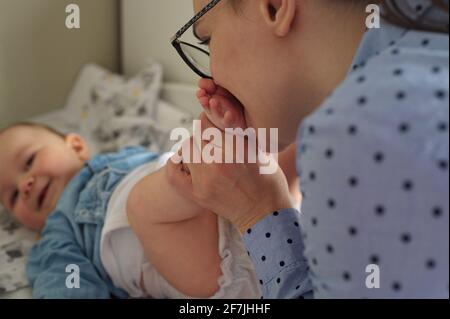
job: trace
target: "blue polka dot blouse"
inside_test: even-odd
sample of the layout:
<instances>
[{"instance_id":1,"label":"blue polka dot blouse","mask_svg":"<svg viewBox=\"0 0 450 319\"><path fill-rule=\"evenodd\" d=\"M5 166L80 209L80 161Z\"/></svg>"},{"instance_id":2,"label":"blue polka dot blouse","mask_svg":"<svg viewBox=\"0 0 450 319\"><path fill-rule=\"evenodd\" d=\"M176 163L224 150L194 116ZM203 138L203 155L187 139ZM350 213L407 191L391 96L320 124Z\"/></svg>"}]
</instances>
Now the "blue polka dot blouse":
<instances>
[{"instance_id":1,"label":"blue polka dot blouse","mask_svg":"<svg viewBox=\"0 0 450 319\"><path fill-rule=\"evenodd\" d=\"M449 298L449 176L448 170L449 148L449 35L408 30L390 25L383 21L382 28L367 31L346 80L315 113L302 122L298 138L298 168L304 198L300 212L294 209L281 210L268 216L246 232L243 238L260 280L264 298Z\"/></svg>"}]
</instances>

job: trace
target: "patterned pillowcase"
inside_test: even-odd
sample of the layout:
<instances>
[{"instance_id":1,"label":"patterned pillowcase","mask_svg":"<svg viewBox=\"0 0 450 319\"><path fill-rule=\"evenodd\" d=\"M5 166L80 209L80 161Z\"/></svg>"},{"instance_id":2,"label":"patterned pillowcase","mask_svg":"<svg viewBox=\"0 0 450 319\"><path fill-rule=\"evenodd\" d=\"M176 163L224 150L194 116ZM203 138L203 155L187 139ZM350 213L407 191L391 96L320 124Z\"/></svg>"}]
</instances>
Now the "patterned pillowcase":
<instances>
[{"instance_id":1,"label":"patterned pillowcase","mask_svg":"<svg viewBox=\"0 0 450 319\"><path fill-rule=\"evenodd\" d=\"M159 151L158 144L155 139L154 128L151 120L155 113L162 82L162 70L160 65L154 64L129 80L117 75L107 72L100 79L90 90L90 100L85 106L84 112L87 113L84 131L88 131L99 146L99 152L114 151L122 147L130 145L141 145L155 151Z\"/></svg>"},{"instance_id":2,"label":"patterned pillowcase","mask_svg":"<svg viewBox=\"0 0 450 319\"><path fill-rule=\"evenodd\" d=\"M193 119L199 115L184 110L183 105L174 106L164 101L159 98L162 85L162 67L158 64L154 63L130 79L126 79L94 64L88 64L83 68L69 97L64 113L71 123L70 127L78 128L71 131L80 133L88 142L93 154L115 151L123 147L140 145L152 151L159 152L169 150L174 143L169 140L170 132L174 127L184 127L191 130ZM195 88L192 88L192 97L195 95ZM192 104L189 95L187 104ZM180 95L190 94L191 92L185 92ZM184 103L182 98L179 102Z\"/></svg>"},{"instance_id":3,"label":"patterned pillowcase","mask_svg":"<svg viewBox=\"0 0 450 319\"><path fill-rule=\"evenodd\" d=\"M0 294L11 292L24 287L28 286L25 268L26 266L26 257L28 252L37 239L37 234L23 227L16 221L0 206Z\"/></svg>"}]
</instances>

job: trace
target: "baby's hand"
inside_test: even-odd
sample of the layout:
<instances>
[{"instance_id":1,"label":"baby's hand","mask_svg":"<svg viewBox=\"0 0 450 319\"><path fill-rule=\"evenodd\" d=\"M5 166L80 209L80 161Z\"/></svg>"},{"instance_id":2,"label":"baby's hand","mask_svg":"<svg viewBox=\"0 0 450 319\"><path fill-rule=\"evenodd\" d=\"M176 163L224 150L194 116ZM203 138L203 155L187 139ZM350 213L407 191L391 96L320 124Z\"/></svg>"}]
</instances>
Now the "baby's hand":
<instances>
[{"instance_id":1,"label":"baby's hand","mask_svg":"<svg viewBox=\"0 0 450 319\"><path fill-rule=\"evenodd\" d=\"M227 128L240 128L245 129L247 126L243 112L242 104L229 92L223 88L217 85L211 79L201 79L198 84L199 88L197 93L197 97L200 103L205 110L205 112L210 121L219 129L224 130Z\"/></svg>"}]
</instances>

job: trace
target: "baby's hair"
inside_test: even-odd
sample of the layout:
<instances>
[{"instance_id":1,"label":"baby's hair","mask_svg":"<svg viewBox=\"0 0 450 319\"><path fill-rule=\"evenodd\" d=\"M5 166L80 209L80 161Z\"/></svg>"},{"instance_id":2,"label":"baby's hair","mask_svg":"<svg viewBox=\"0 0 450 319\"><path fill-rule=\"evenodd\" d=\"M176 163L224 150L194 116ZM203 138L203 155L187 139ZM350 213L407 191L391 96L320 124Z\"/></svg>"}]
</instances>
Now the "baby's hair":
<instances>
[{"instance_id":1,"label":"baby's hair","mask_svg":"<svg viewBox=\"0 0 450 319\"><path fill-rule=\"evenodd\" d=\"M0 130L0 135L9 130L15 128L20 127L24 127L39 128L47 131L48 132L53 134L63 139L67 136L66 135L51 127L43 124L34 123L30 122L19 122Z\"/></svg>"}]
</instances>

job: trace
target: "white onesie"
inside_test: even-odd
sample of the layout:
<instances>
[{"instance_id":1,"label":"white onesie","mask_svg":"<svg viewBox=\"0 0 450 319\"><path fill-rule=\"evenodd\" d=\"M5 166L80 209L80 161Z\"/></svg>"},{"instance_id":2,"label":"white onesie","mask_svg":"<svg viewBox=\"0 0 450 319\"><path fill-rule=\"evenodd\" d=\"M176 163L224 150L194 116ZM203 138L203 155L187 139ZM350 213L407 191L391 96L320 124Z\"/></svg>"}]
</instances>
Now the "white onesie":
<instances>
[{"instance_id":1,"label":"white onesie","mask_svg":"<svg viewBox=\"0 0 450 319\"><path fill-rule=\"evenodd\" d=\"M184 295L169 284L145 258L142 246L129 224L126 211L127 198L132 189L141 179L165 165L171 154L164 154L159 160L140 166L127 175L112 194L107 210L104 227L102 231L100 253L102 264L116 286L126 291L133 298L148 298L193 299L192 297ZM218 280L220 289L210 298L215 299L255 299L260 297L261 293L253 266L242 243L238 231L228 222L218 217L219 233L219 241L218 250L222 260L221 265L222 275ZM143 279L144 287L141 287L141 279Z\"/></svg>"}]
</instances>

